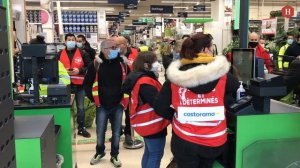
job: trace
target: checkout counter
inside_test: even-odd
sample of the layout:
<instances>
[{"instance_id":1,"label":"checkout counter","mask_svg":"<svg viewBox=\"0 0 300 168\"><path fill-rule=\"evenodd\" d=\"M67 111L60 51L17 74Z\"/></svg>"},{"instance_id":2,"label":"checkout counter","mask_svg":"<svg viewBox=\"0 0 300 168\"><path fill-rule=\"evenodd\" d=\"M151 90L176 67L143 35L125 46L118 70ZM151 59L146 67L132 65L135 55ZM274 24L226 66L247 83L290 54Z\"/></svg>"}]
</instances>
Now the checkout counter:
<instances>
[{"instance_id":1,"label":"checkout counter","mask_svg":"<svg viewBox=\"0 0 300 168\"><path fill-rule=\"evenodd\" d=\"M67 102L61 101L65 103L58 103L57 100L66 100L61 98L62 95L60 95L53 101L49 101L46 103L31 104L30 101L26 103L22 102L14 105L14 114L17 122L19 118L32 116L30 117L45 116L53 116L54 120L56 137L56 149L55 153L63 156L64 162L62 165L62 168L73 168L72 161L73 161L72 156L72 139L71 116L71 105L69 101ZM31 155L30 151L29 151L24 148L17 146L16 151L17 155L20 154L24 157L17 157L17 163L21 163L16 167L21 168L28 168L33 166L24 164L25 163L31 163L36 162L40 158L32 157L25 157L27 152L27 155ZM30 144L29 138L27 137L28 141L23 141L22 144L26 146L26 142ZM53 94L53 90L49 90L52 94L51 100L53 100L55 96ZM32 122L33 126L36 122ZM32 130L26 130L30 132ZM30 161L27 160L30 159Z\"/></svg>"},{"instance_id":2,"label":"checkout counter","mask_svg":"<svg viewBox=\"0 0 300 168\"><path fill-rule=\"evenodd\" d=\"M228 126L232 132L228 134L229 151L235 152L235 156L228 154L229 158L231 158L231 163L236 163L228 167L245 168L293 168L300 167L300 108L269 99L273 96L281 96L285 94L286 90L284 86L282 77L270 74L263 78L256 78L251 80L248 92L250 96L245 98L233 105L232 105L227 114Z\"/></svg>"}]
</instances>

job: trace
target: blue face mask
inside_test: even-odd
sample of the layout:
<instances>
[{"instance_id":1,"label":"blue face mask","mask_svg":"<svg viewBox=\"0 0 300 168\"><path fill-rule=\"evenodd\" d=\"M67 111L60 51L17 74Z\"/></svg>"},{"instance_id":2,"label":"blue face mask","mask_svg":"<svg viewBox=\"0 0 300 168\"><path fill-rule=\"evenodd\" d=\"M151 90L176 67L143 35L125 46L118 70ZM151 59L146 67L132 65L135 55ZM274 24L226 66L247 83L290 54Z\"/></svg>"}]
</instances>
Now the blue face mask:
<instances>
[{"instance_id":1,"label":"blue face mask","mask_svg":"<svg viewBox=\"0 0 300 168\"><path fill-rule=\"evenodd\" d=\"M288 39L287 42L288 44L292 44L293 43L293 39Z\"/></svg>"},{"instance_id":2,"label":"blue face mask","mask_svg":"<svg viewBox=\"0 0 300 168\"><path fill-rule=\"evenodd\" d=\"M71 50L75 48L76 44L76 42L74 41L67 41L66 44L68 50Z\"/></svg>"},{"instance_id":3,"label":"blue face mask","mask_svg":"<svg viewBox=\"0 0 300 168\"><path fill-rule=\"evenodd\" d=\"M117 57L119 53L120 49L115 49L117 50L110 50L110 52L108 56L108 59L111 59L109 60L113 59L117 58Z\"/></svg>"},{"instance_id":4,"label":"blue face mask","mask_svg":"<svg viewBox=\"0 0 300 168\"><path fill-rule=\"evenodd\" d=\"M77 42L76 45L78 48L83 48L83 43L81 43Z\"/></svg>"}]
</instances>

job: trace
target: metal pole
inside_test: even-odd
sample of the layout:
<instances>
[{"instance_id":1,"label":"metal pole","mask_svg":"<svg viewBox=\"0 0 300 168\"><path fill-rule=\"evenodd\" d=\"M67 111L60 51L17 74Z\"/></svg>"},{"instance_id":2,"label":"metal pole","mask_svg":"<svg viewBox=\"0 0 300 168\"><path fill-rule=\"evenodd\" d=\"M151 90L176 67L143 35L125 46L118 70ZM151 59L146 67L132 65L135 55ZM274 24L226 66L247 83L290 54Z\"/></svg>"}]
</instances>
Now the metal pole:
<instances>
[{"instance_id":1,"label":"metal pole","mask_svg":"<svg viewBox=\"0 0 300 168\"><path fill-rule=\"evenodd\" d=\"M241 0L240 5L240 23L239 27L240 33L240 40L239 47L242 48L247 48L248 46L248 34L249 10L249 0Z\"/></svg>"}]
</instances>

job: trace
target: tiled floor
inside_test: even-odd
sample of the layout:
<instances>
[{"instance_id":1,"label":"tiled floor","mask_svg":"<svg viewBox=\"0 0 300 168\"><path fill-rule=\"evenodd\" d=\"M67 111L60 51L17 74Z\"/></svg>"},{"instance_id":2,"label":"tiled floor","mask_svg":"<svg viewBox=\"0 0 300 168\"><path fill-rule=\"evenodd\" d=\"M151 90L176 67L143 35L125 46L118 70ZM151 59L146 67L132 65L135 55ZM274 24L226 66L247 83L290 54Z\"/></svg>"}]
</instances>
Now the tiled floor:
<instances>
[{"instance_id":1,"label":"tiled floor","mask_svg":"<svg viewBox=\"0 0 300 168\"><path fill-rule=\"evenodd\" d=\"M110 130L107 131L106 140L107 138L106 145L106 155L102 161L98 164L93 166L89 164L91 158L95 153L95 148L96 142L95 144L96 137L95 130L95 126L92 127L87 130L92 134L92 137L87 139L82 137L76 137L77 141L74 141L73 148L73 164L77 163L77 167L80 168L99 168L97 167L106 168L111 168L115 167L110 163L110 154L109 156L110 150L110 143L108 140L111 134ZM124 137L124 136L121 137L120 148L120 152L119 157L122 162L122 167L125 168L141 168L141 159L143 154L144 148L137 149L133 150L126 149L123 147ZM172 155L170 149L170 141L171 129L168 129L169 133L167 139L167 143L166 143L164 156L161 162L161 168L165 168L170 161L172 157ZM77 144L74 143L77 142Z\"/></svg>"}]
</instances>

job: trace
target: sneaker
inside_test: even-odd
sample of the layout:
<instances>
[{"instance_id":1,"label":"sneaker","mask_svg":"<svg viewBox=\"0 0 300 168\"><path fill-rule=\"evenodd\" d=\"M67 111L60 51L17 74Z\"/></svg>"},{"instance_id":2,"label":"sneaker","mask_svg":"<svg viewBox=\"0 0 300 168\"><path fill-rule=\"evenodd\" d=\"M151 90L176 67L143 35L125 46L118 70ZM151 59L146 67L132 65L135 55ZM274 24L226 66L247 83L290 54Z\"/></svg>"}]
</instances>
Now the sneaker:
<instances>
[{"instance_id":1,"label":"sneaker","mask_svg":"<svg viewBox=\"0 0 300 168\"><path fill-rule=\"evenodd\" d=\"M78 130L78 135L80 135L86 138L90 138L91 136L92 135L88 132L86 132L88 131L84 128Z\"/></svg>"},{"instance_id":2,"label":"sneaker","mask_svg":"<svg viewBox=\"0 0 300 168\"><path fill-rule=\"evenodd\" d=\"M90 162L90 165L94 165L100 162L100 160L104 157L106 153L104 152L101 154L96 153L93 157Z\"/></svg>"},{"instance_id":3,"label":"sneaker","mask_svg":"<svg viewBox=\"0 0 300 168\"><path fill-rule=\"evenodd\" d=\"M117 156L113 157L113 155L110 160L110 161L114 166L115 167L121 167L122 165L121 161L119 160Z\"/></svg>"},{"instance_id":4,"label":"sneaker","mask_svg":"<svg viewBox=\"0 0 300 168\"><path fill-rule=\"evenodd\" d=\"M131 137L131 135L125 135L125 140L123 144L123 145L128 146L132 146L133 145L133 141Z\"/></svg>"}]
</instances>

